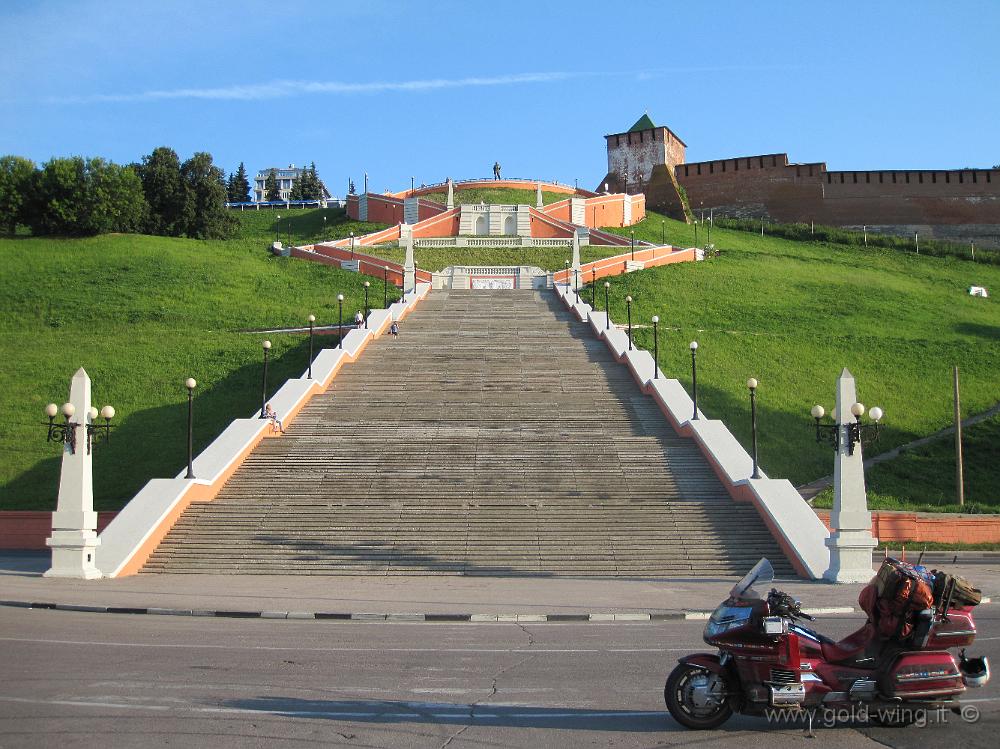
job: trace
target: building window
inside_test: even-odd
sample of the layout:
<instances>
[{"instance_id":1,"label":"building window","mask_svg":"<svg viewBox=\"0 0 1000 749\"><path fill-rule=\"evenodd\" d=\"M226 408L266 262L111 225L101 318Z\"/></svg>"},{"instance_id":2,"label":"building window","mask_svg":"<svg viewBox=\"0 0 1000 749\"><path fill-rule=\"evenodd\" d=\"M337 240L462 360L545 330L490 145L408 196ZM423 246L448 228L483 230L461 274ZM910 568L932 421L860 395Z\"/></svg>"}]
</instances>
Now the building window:
<instances>
[{"instance_id":1,"label":"building window","mask_svg":"<svg viewBox=\"0 0 1000 749\"><path fill-rule=\"evenodd\" d=\"M857 184L858 180L857 174L855 171L852 176L853 176L853 183L856 184Z\"/></svg>"},{"instance_id":2,"label":"building window","mask_svg":"<svg viewBox=\"0 0 1000 749\"><path fill-rule=\"evenodd\" d=\"M710 172L708 173L713 174L714 172L714 162L710 162L709 164Z\"/></svg>"},{"instance_id":3,"label":"building window","mask_svg":"<svg viewBox=\"0 0 1000 749\"><path fill-rule=\"evenodd\" d=\"M776 156L772 156L772 166L777 166L777 163Z\"/></svg>"},{"instance_id":4,"label":"building window","mask_svg":"<svg viewBox=\"0 0 1000 749\"><path fill-rule=\"evenodd\" d=\"M923 183L923 173L918 173L918 183L921 184Z\"/></svg>"},{"instance_id":5,"label":"building window","mask_svg":"<svg viewBox=\"0 0 1000 749\"><path fill-rule=\"evenodd\" d=\"M908 185L910 182L910 174L908 171L905 175L905 181Z\"/></svg>"},{"instance_id":6,"label":"building window","mask_svg":"<svg viewBox=\"0 0 1000 749\"><path fill-rule=\"evenodd\" d=\"M946 183L950 183L950 173L947 172L945 173Z\"/></svg>"},{"instance_id":7,"label":"building window","mask_svg":"<svg viewBox=\"0 0 1000 749\"><path fill-rule=\"evenodd\" d=\"M883 173L880 172L879 175L879 183L882 184L883 182Z\"/></svg>"},{"instance_id":8,"label":"building window","mask_svg":"<svg viewBox=\"0 0 1000 749\"><path fill-rule=\"evenodd\" d=\"M699 177L702 173L702 165L699 163L697 166L697 175L699 175Z\"/></svg>"},{"instance_id":9,"label":"building window","mask_svg":"<svg viewBox=\"0 0 1000 749\"><path fill-rule=\"evenodd\" d=\"M845 176L842 172L840 175L840 181L842 185L845 181Z\"/></svg>"}]
</instances>

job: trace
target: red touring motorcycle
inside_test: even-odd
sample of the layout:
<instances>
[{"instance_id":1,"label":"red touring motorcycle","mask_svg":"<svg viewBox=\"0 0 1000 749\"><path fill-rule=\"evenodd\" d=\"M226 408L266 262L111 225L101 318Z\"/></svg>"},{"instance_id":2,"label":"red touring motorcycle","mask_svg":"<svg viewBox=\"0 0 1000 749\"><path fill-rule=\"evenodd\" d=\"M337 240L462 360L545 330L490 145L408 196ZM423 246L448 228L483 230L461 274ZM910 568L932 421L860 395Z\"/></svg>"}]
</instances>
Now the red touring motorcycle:
<instances>
[{"instance_id":1,"label":"red touring motorcycle","mask_svg":"<svg viewBox=\"0 0 1000 749\"><path fill-rule=\"evenodd\" d=\"M828 709L853 716L916 715L920 709L959 709L958 697L969 687L984 687L990 676L987 658L966 658L964 647L972 643L977 632L972 612L981 595L963 579L889 559L858 598L869 619L863 627L838 643L800 624L798 620L812 620L789 595L774 589L763 599L752 586L773 583L773 568L764 558L730 591L730 597L713 612L704 631L704 641L720 651L684 656L666 681L665 702L672 717L691 729L715 729L736 712L749 715L801 714L811 720L817 711ZM913 722L905 718L884 720L888 723ZM962 648L958 659L947 649Z\"/></svg>"}]
</instances>

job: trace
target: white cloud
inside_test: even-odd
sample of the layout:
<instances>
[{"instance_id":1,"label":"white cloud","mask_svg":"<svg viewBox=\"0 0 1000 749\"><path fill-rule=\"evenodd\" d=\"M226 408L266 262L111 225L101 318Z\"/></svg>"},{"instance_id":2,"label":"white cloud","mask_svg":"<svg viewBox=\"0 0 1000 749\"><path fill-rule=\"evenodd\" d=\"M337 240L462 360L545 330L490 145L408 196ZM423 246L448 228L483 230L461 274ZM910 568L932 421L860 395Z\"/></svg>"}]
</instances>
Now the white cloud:
<instances>
[{"instance_id":1,"label":"white cloud","mask_svg":"<svg viewBox=\"0 0 1000 749\"><path fill-rule=\"evenodd\" d=\"M440 78L420 80L349 83L340 81L299 81L285 80L210 88L187 88L149 91L127 94L96 94L61 97L50 97L44 100L52 104L76 104L130 102L147 102L184 99L251 101L289 97L310 94L326 94L341 95L392 92L419 92L455 88L512 85L531 83L548 83L566 80L581 75L567 72L538 72L482 77L469 77L453 79Z\"/></svg>"}]
</instances>

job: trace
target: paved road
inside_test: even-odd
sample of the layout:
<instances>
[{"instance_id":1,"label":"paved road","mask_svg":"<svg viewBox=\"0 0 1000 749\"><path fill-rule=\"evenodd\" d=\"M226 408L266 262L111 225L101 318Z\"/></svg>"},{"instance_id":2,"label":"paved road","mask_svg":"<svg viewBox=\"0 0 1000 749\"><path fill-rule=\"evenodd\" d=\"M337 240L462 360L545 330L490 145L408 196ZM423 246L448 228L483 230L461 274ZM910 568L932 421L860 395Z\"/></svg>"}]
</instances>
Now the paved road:
<instances>
[{"instance_id":1,"label":"paved road","mask_svg":"<svg viewBox=\"0 0 1000 749\"><path fill-rule=\"evenodd\" d=\"M644 747L678 745L740 746L799 746L804 740L801 726L770 726L762 719L734 718L718 732L688 732L670 720L661 703L663 682L678 655L702 648L700 622L680 621L633 624L451 624L233 620L192 617L134 616L0 608L0 747L43 746L75 747L194 746L198 747L342 745L373 747ZM970 695L982 711L980 722L970 725L949 714L949 725L890 729L846 726L820 729L810 747L925 746L933 740L958 742L964 747L993 746L1000 721L1000 687L995 684ZM977 649L1000 663L1000 609L985 605L980 609L981 639ZM833 636L846 634L858 621L846 616L825 618L822 628Z\"/></svg>"}]
</instances>

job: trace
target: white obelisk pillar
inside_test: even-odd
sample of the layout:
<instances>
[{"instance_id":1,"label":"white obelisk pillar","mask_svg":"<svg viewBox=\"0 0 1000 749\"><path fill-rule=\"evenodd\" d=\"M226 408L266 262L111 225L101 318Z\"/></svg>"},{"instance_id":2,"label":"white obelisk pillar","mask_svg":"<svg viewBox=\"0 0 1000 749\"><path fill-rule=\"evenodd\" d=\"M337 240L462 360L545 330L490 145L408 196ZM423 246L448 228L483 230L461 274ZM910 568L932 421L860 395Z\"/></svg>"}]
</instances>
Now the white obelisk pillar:
<instances>
[{"instance_id":1,"label":"white obelisk pillar","mask_svg":"<svg viewBox=\"0 0 1000 749\"><path fill-rule=\"evenodd\" d=\"M868 582L873 575L872 550L878 543L871 534L871 516L867 504L861 443L854 444L852 455L848 435L848 426L856 421L850 409L857 400L854 376L845 368L838 379L835 417L837 424L838 442L834 475L834 503L830 518L832 533L825 543L830 548L830 567L823 575L828 582L845 583Z\"/></svg>"},{"instance_id":2,"label":"white obelisk pillar","mask_svg":"<svg viewBox=\"0 0 1000 749\"><path fill-rule=\"evenodd\" d=\"M454 209L454 193L453 182L450 177L447 183L448 187L447 196L447 201L446 205L447 209Z\"/></svg>"},{"instance_id":3,"label":"white obelisk pillar","mask_svg":"<svg viewBox=\"0 0 1000 749\"><path fill-rule=\"evenodd\" d=\"M416 290L415 264L413 242L413 236L412 231L406 232L405 247L404 272L404 294L412 292Z\"/></svg>"},{"instance_id":4,"label":"white obelisk pillar","mask_svg":"<svg viewBox=\"0 0 1000 749\"><path fill-rule=\"evenodd\" d=\"M96 534L97 514L93 509L92 457L88 452L86 426L90 423L91 393L91 381L84 369L80 367L71 380L70 402L76 410L70 419L75 425L75 450L68 443L64 443L57 507L52 519L52 536L45 541L52 550L52 563L50 569L43 574L47 577L94 579L102 576L96 565L96 550L100 542Z\"/></svg>"},{"instance_id":5,"label":"white obelisk pillar","mask_svg":"<svg viewBox=\"0 0 1000 749\"><path fill-rule=\"evenodd\" d=\"M542 209L544 204L543 202L542 187L541 182L537 183L536 196L536 209Z\"/></svg>"}]
</instances>

